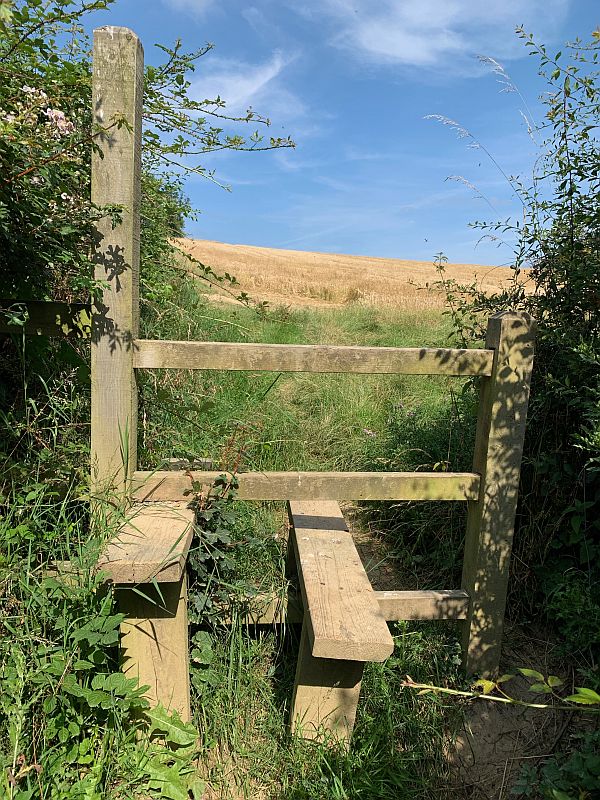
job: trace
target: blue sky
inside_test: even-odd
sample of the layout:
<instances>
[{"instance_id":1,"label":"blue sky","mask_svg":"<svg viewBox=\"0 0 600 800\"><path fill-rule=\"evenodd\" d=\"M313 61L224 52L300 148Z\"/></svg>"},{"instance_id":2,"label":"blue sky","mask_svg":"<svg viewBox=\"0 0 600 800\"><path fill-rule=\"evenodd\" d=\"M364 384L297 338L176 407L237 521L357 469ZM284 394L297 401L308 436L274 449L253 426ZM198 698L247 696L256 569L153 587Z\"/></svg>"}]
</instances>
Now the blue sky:
<instances>
[{"instance_id":1,"label":"blue sky","mask_svg":"<svg viewBox=\"0 0 600 800\"><path fill-rule=\"evenodd\" d=\"M537 99L546 86L537 75L537 65L513 31L520 23L554 51L576 35L586 39L600 23L600 5L597 0L316 0L257 0L252 3L218 0L117 0L110 10L94 17L93 25L126 25L143 40L147 63L161 59L153 44L172 44L178 37L189 50L211 41L216 47L201 60L192 80L192 94L199 99L221 95L231 113L241 113L249 106L272 119L271 135L293 137L298 147L277 152L213 154L204 161L232 191L225 191L198 176L187 180L187 193L202 215L187 227L191 236L235 243L313 251L430 260L442 250L452 262L500 264L511 262L511 248L480 240L481 233L469 227L470 221L518 216L520 205L506 180L484 151L426 115L441 115L457 121L479 141L508 175L530 176L535 152L522 111L541 122L544 110ZM522 94L503 92L496 75L476 58L479 53L502 63Z\"/></svg>"}]
</instances>

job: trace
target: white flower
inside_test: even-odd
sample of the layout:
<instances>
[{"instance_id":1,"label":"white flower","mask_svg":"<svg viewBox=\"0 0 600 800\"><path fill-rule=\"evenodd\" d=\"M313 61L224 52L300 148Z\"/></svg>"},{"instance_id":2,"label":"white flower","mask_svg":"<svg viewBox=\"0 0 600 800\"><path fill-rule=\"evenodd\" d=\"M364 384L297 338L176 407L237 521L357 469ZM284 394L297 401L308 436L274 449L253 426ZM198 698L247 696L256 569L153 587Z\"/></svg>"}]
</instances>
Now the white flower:
<instances>
[{"instance_id":1,"label":"white flower","mask_svg":"<svg viewBox=\"0 0 600 800\"><path fill-rule=\"evenodd\" d=\"M57 134L60 136L68 135L74 131L74 124L66 118L64 112L58 109L47 108L44 112L45 115L48 119L49 124L53 125Z\"/></svg>"}]
</instances>

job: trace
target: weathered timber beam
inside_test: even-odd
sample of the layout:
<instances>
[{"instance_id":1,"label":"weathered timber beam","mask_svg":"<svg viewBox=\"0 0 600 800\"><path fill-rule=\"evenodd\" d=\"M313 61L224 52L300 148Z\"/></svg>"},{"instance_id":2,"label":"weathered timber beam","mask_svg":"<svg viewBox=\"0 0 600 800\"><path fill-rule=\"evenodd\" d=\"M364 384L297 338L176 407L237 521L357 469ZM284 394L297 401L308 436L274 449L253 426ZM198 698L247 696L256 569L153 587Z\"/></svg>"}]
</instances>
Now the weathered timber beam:
<instances>
[{"instance_id":1,"label":"weathered timber beam","mask_svg":"<svg viewBox=\"0 0 600 800\"><path fill-rule=\"evenodd\" d=\"M460 590L412 590L408 591L375 591L381 613L387 621L432 620L449 620L466 619L468 615L469 599L467 592Z\"/></svg>"},{"instance_id":2,"label":"weathered timber beam","mask_svg":"<svg viewBox=\"0 0 600 800\"><path fill-rule=\"evenodd\" d=\"M239 484L237 495L242 500L453 500L461 501L478 499L480 477L477 473L373 472L270 472L266 473L239 473L235 476ZM132 490L136 502L183 501L192 497L192 480L200 486L209 486L224 473L216 471L192 472L166 471L138 471L133 473Z\"/></svg>"},{"instance_id":3,"label":"weathered timber beam","mask_svg":"<svg viewBox=\"0 0 600 800\"><path fill-rule=\"evenodd\" d=\"M396 621L439 620L459 620L468 618L469 595L463 590L421 590L399 591L376 591L374 593L378 602L381 615L389 622ZM303 614L301 597L290 588L286 595L261 593L245 600L240 616L248 624L264 625L301 623ZM232 621L229 614L224 622Z\"/></svg>"},{"instance_id":4,"label":"weathered timber beam","mask_svg":"<svg viewBox=\"0 0 600 800\"><path fill-rule=\"evenodd\" d=\"M493 351L478 349L369 347L355 346L267 344L182 341L161 341L137 339L134 343L134 367L150 369L160 368L297 372L439 374L461 376L475 375L490 376L493 360Z\"/></svg>"},{"instance_id":5,"label":"weathered timber beam","mask_svg":"<svg viewBox=\"0 0 600 800\"><path fill-rule=\"evenodd\" d=\"M39 335L75 338L91 338L91 308L89 304L46 301L20 301L12 299L0 299L0 333L11 334Z\"/></svg>"}]
</instances>

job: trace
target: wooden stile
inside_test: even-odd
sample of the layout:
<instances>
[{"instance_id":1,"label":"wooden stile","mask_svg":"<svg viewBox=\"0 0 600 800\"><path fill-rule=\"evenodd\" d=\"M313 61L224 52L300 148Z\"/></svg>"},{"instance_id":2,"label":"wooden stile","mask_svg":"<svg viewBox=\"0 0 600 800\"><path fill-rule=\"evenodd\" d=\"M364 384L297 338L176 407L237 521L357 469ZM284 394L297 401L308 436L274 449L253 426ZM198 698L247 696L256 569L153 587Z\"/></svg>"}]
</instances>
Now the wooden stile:
<instances>
[{"instance_id":1,"label":"wooden stile","mask_svg":"<svg viewBox=\"0 0 600 800\"><path fill-rule=\"evenodd\" d=\"M312 739L326 733L348 742L354 724L364 662L385 660L394 648L385 620L460 619L463 633L465 670L493 676L498 664L533 354L534 323L526 314L505 312L490 318L485 349L403 348L140 340L139 335L139 245L143 52L138 38L127 28L106 27L94 31L92 92L96 150L92 153L92 201L98 206L119 206L122 220L114 227L108 215L97 223L98 236L94 256L96 279L108 284L92 312L92 408L91 421L92 489L96 502L108 497L124 506L133 499L128 520L108 546L98 565L115 584L120 608L127 615L122 627L124 670L149 686L148 698L190 719L187 604L185 563L192 536L194 491L207 487L222 474L217 471L137 471L137 408L135 369L185 369L476 376L482 380L473 469L467 473L382 473L282 472L237 474L240 500L289 500L291 527L288 573L296 571L302 600L292 593L266 603L252 621L302 618L303 623L292 710L292 729ZM373 592L336 500L443 500L468 502L468 518L461 590ZM25 334L86 336L86 306L29 303L30 318L20 330ZM14 328L1 321L0 332Z\"/></svg>"},{"instance_id":2,"label":"wooden stile","mask_svg":"<svg viewBox=\"0 0 600 800\"><path fill-rule=\"evenodd\" d=\"M351 346L267 344L183 341L136 340L135 345L134 364L136 368L155 369L160 368L294 372L397 374L439 374L461 376L490 374L493 357L492 351L442 348L406 348Z\"/></svg>"},{"instance_id":3,"label":"wooden stile","mask_svg":"<svg viewBox=\"0 0 600 800\"><path fill-rule=\"evenodd\" d=\"M317 658L312 655L307 628L303 625L301 637L295 679L290 720L290 726L293 733L307 739L318 739L329 737L349 745L355 722L365 662L322 658Z\"/></svg>"},{"instance_id":4,"label":"wooden stile","mask_svg":"<svg viewBox=\"0 0 600 800\"><path fill-rule=\"evenodd\" d=\"M91 361L91 436L92 488L95 495L116 491L123 494L128 480L137 463L137 394L133 364L133 342L138 336L139 306L139 269L141 138L143 82L143 49L137 36L126 28L108 26L94 30L92 89L93 123L105 130L94 137L99 149L92 152L92 202L98 206L117 205L121 207L121 222L113 228L111 215L107 215L96 223L98 238L94 256L95 278L108 284L93 311Z\"/></svg>"},{"instance_id":5,"label":"wooden stile","mask_svg":"<svg viewBox=\"0 0 600 800\"><path fill-rule=\"evenodd\" d=\"M469 617L463 624L464 666L467 672L491 677L498 671L518 489L533 358L535 324L527 314L506 311L492 316L488 323L486 346L495 352L492 374L482 385L477 424L473 469L481 475L480 498L469 502L463 568L462 587L470 597Z\"/></svg>"},{"instance_id":6,"label":"wooden stile","mask_svg":"<svg viewBox=\"0 0 600 800\"><path fill-rule=\"evenodd\" d=\"M347 473L335 472L268 472L264 473L237 473L235 477L240 484L236 495L243 500L418 500L447 500L464 501L478 498L480 476L475 473L413 472L402 473L384 472ZM180 501L189 500L192 494L192 479L200 485L208 487L223 473L217 471L197 472L159 471L155 472L137 471L132 475L132 495L137 502Z\"/></svg>"},{"instance_id":7,"label":"wooden stile","mask_svg":"<svg viewBox=\"0 0 600 800\"><path fill-rule=\"evenodd\" d=\"M469 609L469 596L464 590L375 590L374 595L377 601L381 615L386 621L421 620L462 620L467 618ZM257 625L270 625L300 623L303 618L303 609L301 597L290 586L285 594L272 592L258 594L247 598L240 611L239 616L246 624ZM224 621L230 622L232 617L226 616Z\"/></svg>"},{"instance_id":8,"label":"wooden stile","mask_svg":"<svg viewBox=\"0 0 600 800\"><path fill-rule=\"evenodd\" d=\"M167 709L177 711L185 723L191 720L188 637L187 590L185 571L178 581L161 583L159 593L153 583L137 585L135 592L132 587L117 587L116 594L119 609L126 617L121 626L121 643L123 670L128 677L137 677L141 686L149 685L146 696L153 706L160 703Z\"/></svg>"}]
</instances>

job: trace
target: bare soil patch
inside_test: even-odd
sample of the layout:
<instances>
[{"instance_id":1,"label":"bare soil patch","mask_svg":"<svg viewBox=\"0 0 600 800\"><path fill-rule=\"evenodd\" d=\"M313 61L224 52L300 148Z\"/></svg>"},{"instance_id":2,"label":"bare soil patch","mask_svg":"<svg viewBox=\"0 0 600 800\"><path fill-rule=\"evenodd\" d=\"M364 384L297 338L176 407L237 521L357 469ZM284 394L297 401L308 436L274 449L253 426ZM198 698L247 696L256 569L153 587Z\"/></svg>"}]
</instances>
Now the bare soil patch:
<instances>
[{"instance_id":1,"label":"bare soil patch","mask_svg":"<svg viewBox=\"0 0 600 800\"><path fill-rule=\"evenodd\" d=\"M256 299L265 300L274 305L321 307L336 307L352 304L413 310L418 309L441 309L445 302L445 292L430 288L438 279L433 262L429 262L298 251L228 244L204 240L180 239L178 243L181 249L219 273L227 272L237 278L241 289ZM447 264L446 276L462 284L477 283L485 292L492 293L501 290L515 276L511 268L466 264Z\"/></svg>"}]
</instances>

